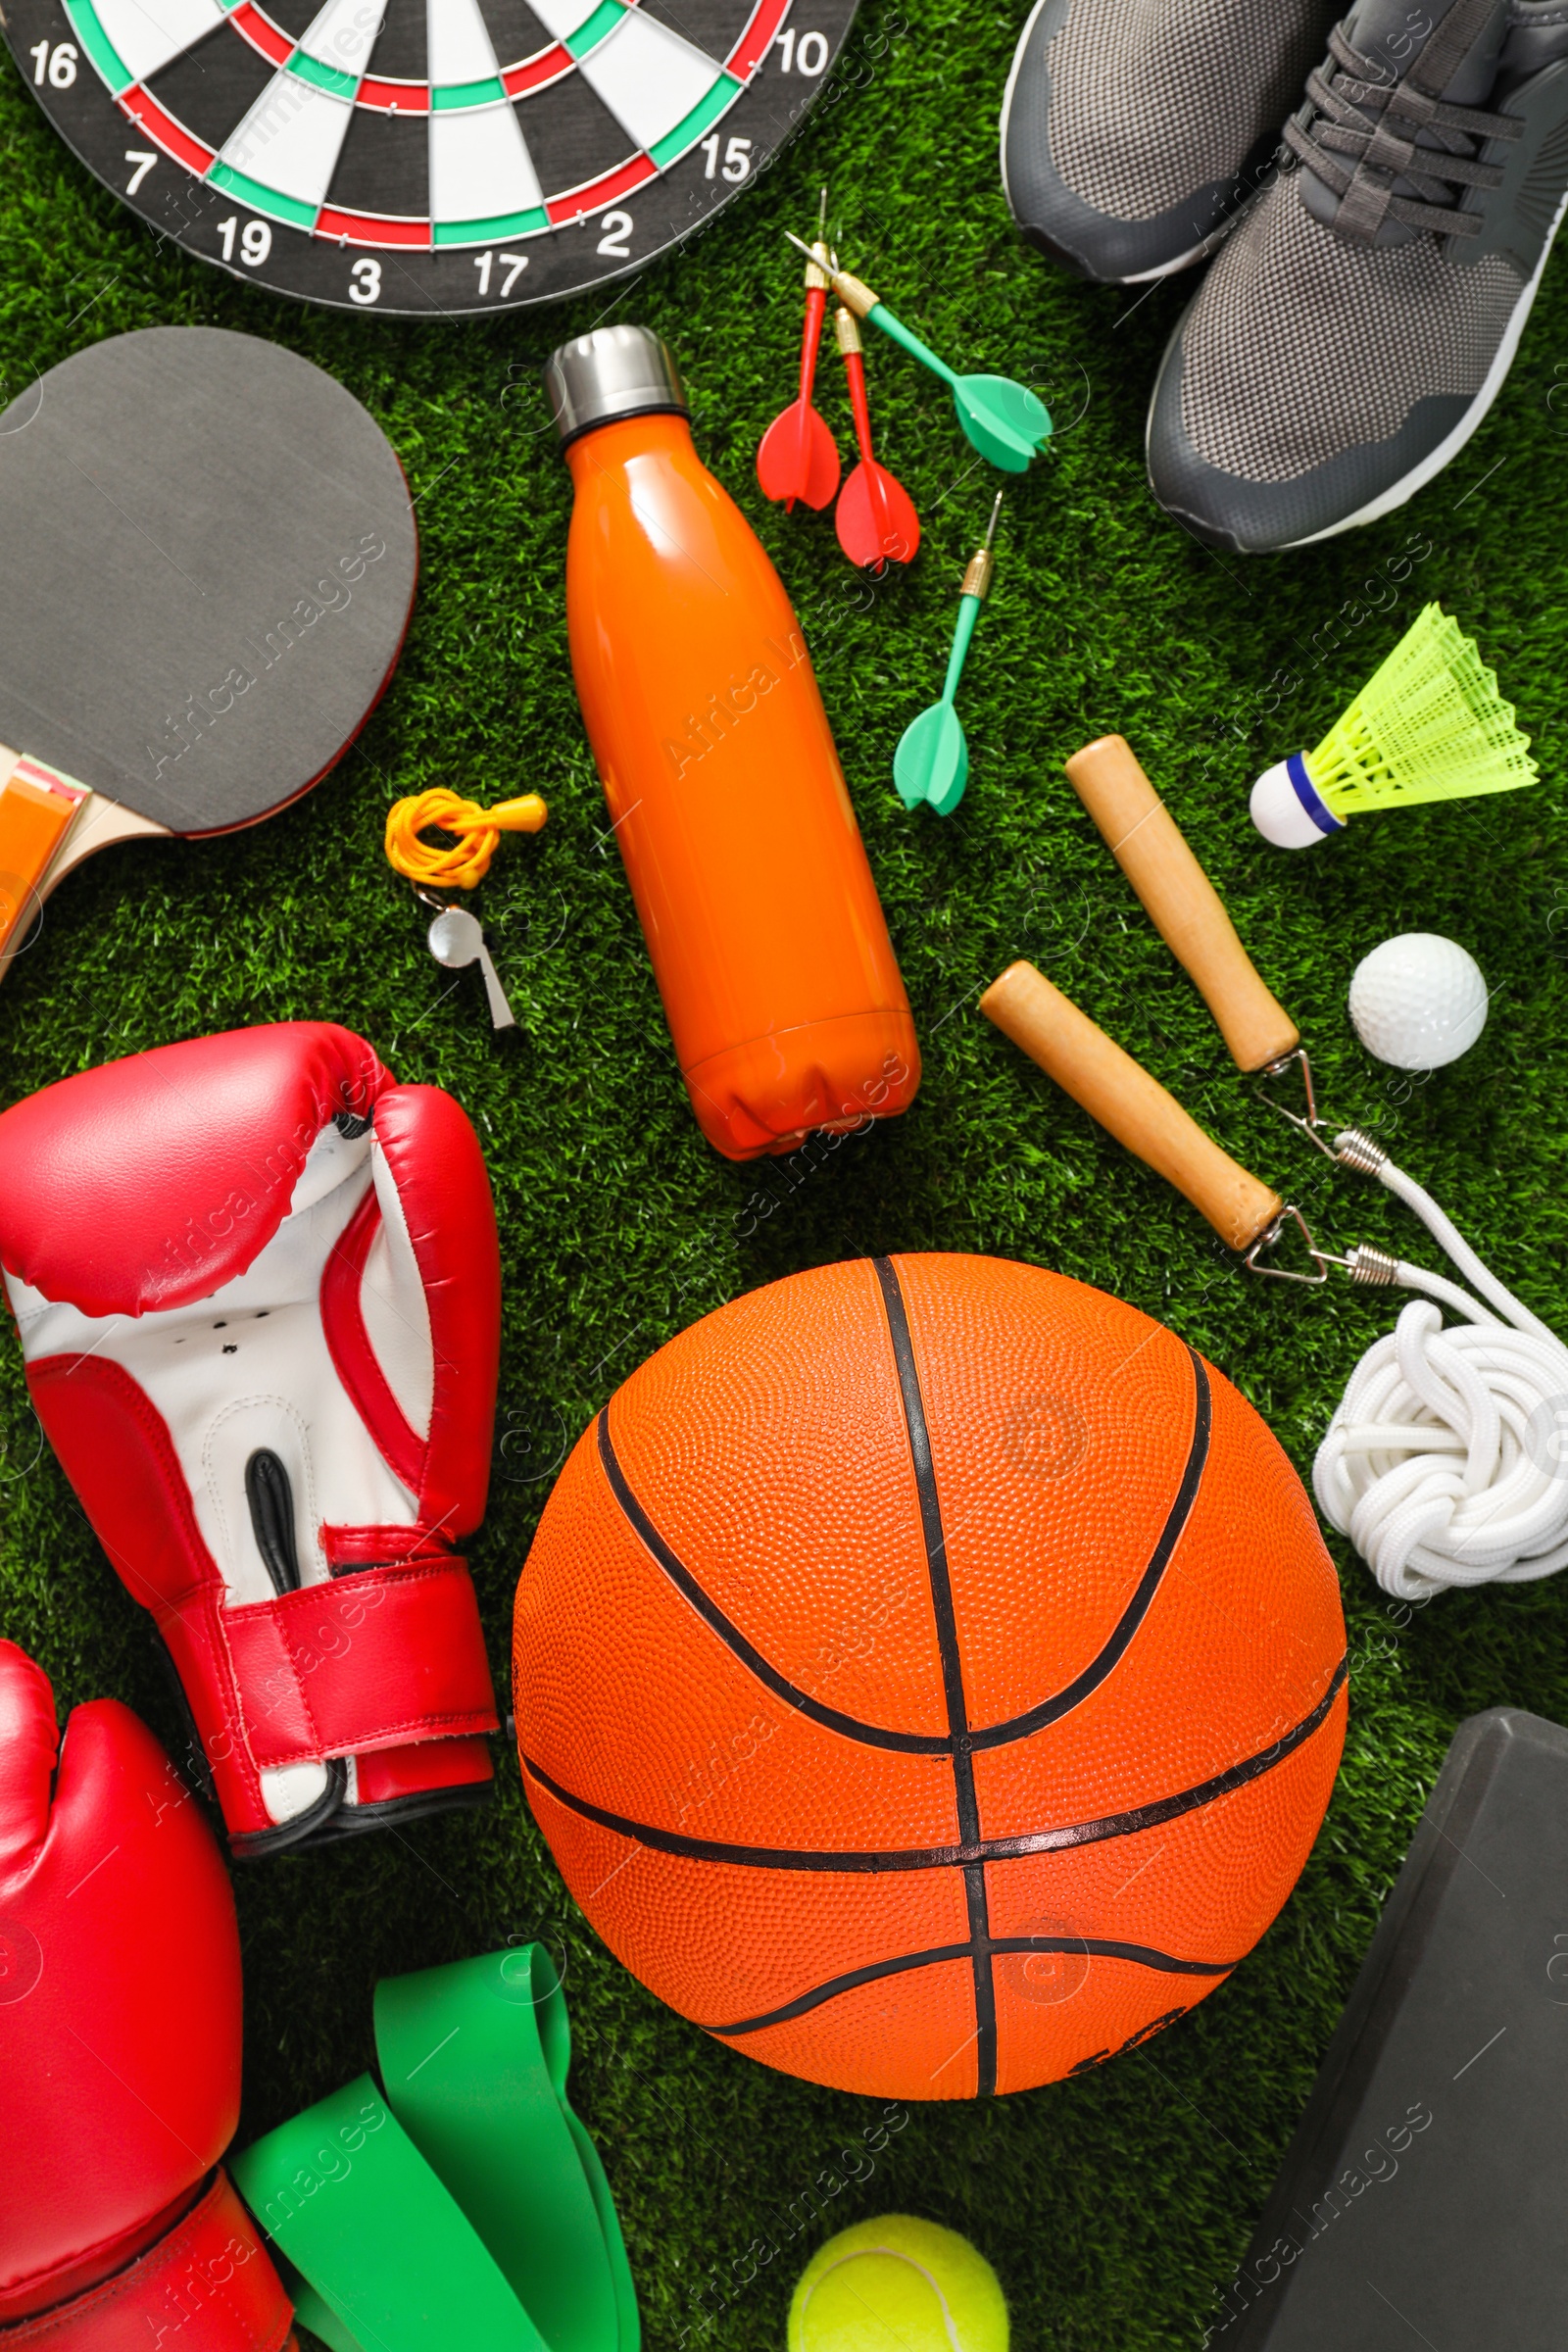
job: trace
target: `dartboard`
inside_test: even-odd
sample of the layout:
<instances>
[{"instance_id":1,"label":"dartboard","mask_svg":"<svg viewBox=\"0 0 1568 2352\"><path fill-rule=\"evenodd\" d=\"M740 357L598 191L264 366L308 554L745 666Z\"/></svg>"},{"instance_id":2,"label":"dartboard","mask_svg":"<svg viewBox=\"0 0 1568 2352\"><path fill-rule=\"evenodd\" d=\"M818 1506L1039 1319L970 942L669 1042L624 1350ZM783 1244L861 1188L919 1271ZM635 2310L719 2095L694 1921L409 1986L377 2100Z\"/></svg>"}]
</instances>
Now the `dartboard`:
<instances>
[{"instance_id":1,"label":"dartboard","mask_svg":"<svg viewBox=\"0 0 1568 2352\"><path fill-rule=\"evenodd\" d=\"M234 274L319 304L395 313L480 312L556 299L635 270L753 180L827 82L857 0L0 0L13 56L41 106L88 168L159 230Z\"/></svg>"}]
</instances>

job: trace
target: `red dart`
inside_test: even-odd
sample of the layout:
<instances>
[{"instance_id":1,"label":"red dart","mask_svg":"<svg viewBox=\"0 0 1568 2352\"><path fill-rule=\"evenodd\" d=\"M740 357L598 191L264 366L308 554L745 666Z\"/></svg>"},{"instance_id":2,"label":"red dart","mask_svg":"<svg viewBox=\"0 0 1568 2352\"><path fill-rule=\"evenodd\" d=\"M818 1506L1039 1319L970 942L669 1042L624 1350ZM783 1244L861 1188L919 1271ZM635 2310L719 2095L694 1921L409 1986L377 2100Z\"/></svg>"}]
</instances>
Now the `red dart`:
<instances>
[{"instance_id":1,"label":"red dart","mask_svg":"<svg viewBox=\"0 0 1568 2352\"><path fill-rule=\"evenodd\" d=\"M802 348L799 397L771 424L758 449L757 475L764 495L771 501L783 501L789 513L800 498L815 511L829 506L840 484L840 458L830 430L811 403L815 370L828 288L826 243L818 239L805 271L806 311Z\"/></svg>"},{"instance_id":2,"label":"red dart","mask_svg":"<svg viewBox=\"0 0 1568 2352\"><path fill-rule=\"evenodd\" d=\"M849 560L858 567L882 569L889 562L906 564L913 559L920 541L920 525L912 503L900 482L874 458L864 373L863 352L858 321L848 308L840 306L835 320L837 340L845 362L859 457L841 492L835 517L839 543Z\"/></svg>"}]
</instances>

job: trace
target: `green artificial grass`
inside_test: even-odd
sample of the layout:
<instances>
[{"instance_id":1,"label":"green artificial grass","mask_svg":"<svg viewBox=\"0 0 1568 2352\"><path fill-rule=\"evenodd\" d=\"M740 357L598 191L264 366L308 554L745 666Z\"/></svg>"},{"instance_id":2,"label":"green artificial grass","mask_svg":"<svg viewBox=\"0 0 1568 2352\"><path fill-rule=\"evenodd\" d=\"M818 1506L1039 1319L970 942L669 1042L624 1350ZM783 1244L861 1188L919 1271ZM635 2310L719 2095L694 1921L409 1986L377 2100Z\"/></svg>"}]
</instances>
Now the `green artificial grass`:
<instances>
[{"instance_id":1,"label":"green artificial grass","mask_svg":"<svg viewBox=\"0 0 1568 2352\"><path fill-rule=\"evenodd\" d=\"M1564 1327L1561 1060L1568 896L1560 683L1567 659L1568 264L1557 261L1493 417L1450 471L1389 521L1280 561L1208 554L1152 506L1140 456L1148 388L1191 280L1133 294L1076 284L1015 242L998 181L996 116L1024 7L900 11L866 0L847 75L773 169L685 252L598 299L502 320L416 324L296 309L162 247L72 160L8 66L0 74L0 349L7 396L87 340L160 322L216 323L277 339L337 373L385 424L417 496L423 581L401 671L359 747L318 792L264 829L208 845L121 848L71 878L3 997L7 1102L102 1060L232 1025L319 1016L364 1032L403 1078L449 1086L473 1116L490 1159L506 1259L505 1350L491 1514L471 1552L499 1683L517 1570L563 1451L626 1371L692 1319L745 1290L812 1264L885 1250L991 1251L1057 1267L1166 1319L1242 1386L1304 1471L1346 1378L1397 1302L1344 1287L1306 1292L1246 1278L1185 1204L1109 1142L975 1012L975 996L1012 956L1030 956L1332 1237L1426 1250L1380 1189L1334 1173L1253 1100L1060 774L1065 755L1109 729L1133 739L1306 1038L1329 1104L1384 1126L1508 1281ZM1455 1723L1501 1701L1568 1718L1568 1587L1558 1582L1444 1597L1404 1622L1337 1542L1352 1651L1350 1736L1331 1813L1297 1892L1255 1954L1194 2015L1091 2078L992 2103L920 2106L883 2135L876 2104L797 2083L707 2039L646 1993L599 1943L564 1891L500 1741L496 1807L236 1874L247 1972L246 2139L367 2066L376 1978L542 1935L563 1956L575 2030L574 2094L607 2158L654 2351L777 2352L793 2278L829 2230L898 2208L967 2232L1002 2276L1020 2352L1149 2352L1197 2347L1243 2249ZM562 594L569 491L535 378L552 345L609 317L650 322L688 371L698 447L760 532L801 611L916 1014L926 1079L909 1114L825 1156L736 1168L703 1145L685 1101L572 695ZM1007 488L995 589L960 689L972 781L954 820L905 813L890 783L900 730L939 691L963 563L982 530L995 481L958 437L943 388L873 337L867 363L881 452L914 494L927 537L912 573L873 587L848 572L827 517L768 509L752 474L758 437L796 383L801 277L780 226L809 231L824 179L841 255L958 367L1017 373L1043 390L1060 425L1051 456ZM1297 858L1268 850L1247 819L1247 787L1267 760L1313 742L1429 598L1474 632L1534 738L1544 780L1529 795L1356 820L1343 841ZM63 1705L113 1692L177 1738L144 1618L112 1576L36 1430L11 1342L0 1348L3 1628L46 1663ZM390 799L440 781L490 798L538 787L552 810L541 837L505 842L478 901L520 1029L493 1037L476 975L440 972L379 841ZM1349 970L1385 935L1421 927L1463 941L1496 991L1485 1038L1457 1068L1419 1084L1368 1060L1346 1021ZM826 351L820 401L847 449L842 370Z\"/></svg>"}]
</instances>

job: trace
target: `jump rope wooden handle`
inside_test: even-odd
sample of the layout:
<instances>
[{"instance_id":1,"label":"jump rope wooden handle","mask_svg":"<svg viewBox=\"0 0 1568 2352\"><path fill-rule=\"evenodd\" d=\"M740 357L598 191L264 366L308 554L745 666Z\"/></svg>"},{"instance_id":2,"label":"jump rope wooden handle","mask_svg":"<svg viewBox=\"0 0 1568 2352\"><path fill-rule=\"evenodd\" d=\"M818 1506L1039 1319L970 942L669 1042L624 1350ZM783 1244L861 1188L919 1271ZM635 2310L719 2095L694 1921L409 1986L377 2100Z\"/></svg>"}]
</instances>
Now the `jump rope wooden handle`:
<instances>
[{"instance_id":1,"label":"jump rope wooden handle","mask_svg":"<svg viewBox=\"0 0 1568 2352\"><path fill-rule=\"evenodd\" d=\"M1282 1214L1284 1203L1272 1191L1225 1153L1152 1076L1026 960L1013 963L980 998L980 1009L1121 1144L1183 1193L1231 1249L1245 1252Z\"/></svg>"},{"instance_id":2,"label":"jump rope wooden handle","mask_svg":"<svg viewBox=\"0 0 1568 2352\"><path fill-rule=\"evenodd\" d=\"M1067 775L1164 940L1203 996L1239 1067L1250 1075L1295 1051L1299 1041L1298 1029L1257 973L1221 902L1175 822L1123 738L1114 734L1090 743L1065 762Z\"/></svg>"}]
</instances>

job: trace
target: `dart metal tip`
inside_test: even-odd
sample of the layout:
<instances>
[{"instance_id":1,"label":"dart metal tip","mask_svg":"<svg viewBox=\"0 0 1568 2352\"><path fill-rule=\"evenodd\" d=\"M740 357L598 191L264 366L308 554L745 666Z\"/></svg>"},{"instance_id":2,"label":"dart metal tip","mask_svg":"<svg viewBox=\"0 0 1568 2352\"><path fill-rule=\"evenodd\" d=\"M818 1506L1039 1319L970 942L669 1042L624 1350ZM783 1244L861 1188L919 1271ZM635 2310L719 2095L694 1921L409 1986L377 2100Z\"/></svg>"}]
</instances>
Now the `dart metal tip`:
<instances>
[{"instance_id":1,"label":"dart metal tip","mask_svg":"<svg viewBox=\"0 0 1568 2352\"><path fill-rule=\"evenodd\" d=\"M989 595L995 571L994 541L1003 502L1003 494L1000 490L995 498L984 541L971 559L965 572L960 593L982 601Z\"/></svg>"}]
</instances>

